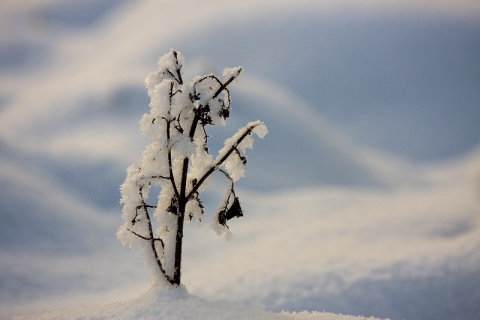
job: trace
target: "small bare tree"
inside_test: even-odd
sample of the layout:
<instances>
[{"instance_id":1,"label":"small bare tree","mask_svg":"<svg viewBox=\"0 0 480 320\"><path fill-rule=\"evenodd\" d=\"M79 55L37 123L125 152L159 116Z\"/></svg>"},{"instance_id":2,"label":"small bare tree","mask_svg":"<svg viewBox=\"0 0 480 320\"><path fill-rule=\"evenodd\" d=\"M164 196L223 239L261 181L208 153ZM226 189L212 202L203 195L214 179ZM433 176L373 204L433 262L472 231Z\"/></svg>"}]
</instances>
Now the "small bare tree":
<instances>
[{"instance_id":1,"label":"small bare tree","mask_svg":"<svg viewBox=\"0 0 480 320\"><path fill-rule=\"evenodd\" d=\"M243 216L239 200L234 190L234 182L243 176L246 163L245 149L253 146L252 132L262 138L267 134L267 127L260 121L250 122L227 140L215 159L209 153L206 126L220 124L224 125L230 114L230 93L228 87L242 72L242 67L228 68L223 71L223 80L212 74L194 77L190 82L185 82L182 75L183 57L179 52L172 50L158 60L158 69L147 76L146 85L150 99L150 112L144 115L140 122L140 130L150 141L143 153L141 163L128 167L126 181L121 185L123 225L118 229L117 236L125 246L140 245L143 250L144 260L151 270L156 284L164 282L174 285L179 285L181 281L182 241L185 221L195 219L200 222L205 210L199 195L205 190L212 173L218 172L230 182L224 198L213 218L212 227L220 234L229 232L227 222L230 218ZM158 184L160 191L155 203L148 203L150 187ZM153 220L158 226L155 231Z\"/></svg>"}]
</instances>

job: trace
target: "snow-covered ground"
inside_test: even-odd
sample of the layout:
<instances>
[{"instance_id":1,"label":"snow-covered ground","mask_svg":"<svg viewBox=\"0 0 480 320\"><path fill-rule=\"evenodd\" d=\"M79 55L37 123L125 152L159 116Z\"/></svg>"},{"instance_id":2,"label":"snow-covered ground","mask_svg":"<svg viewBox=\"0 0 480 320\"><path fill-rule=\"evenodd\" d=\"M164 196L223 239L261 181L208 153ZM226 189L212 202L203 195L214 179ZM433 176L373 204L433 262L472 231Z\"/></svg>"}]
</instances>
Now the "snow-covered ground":
<instances>
[{"instance_id":1,"label":"snow-covered ground","mask_svg":"<svg viewBox=\"0 0 480 320\"><path fill-rule=\"evenodd\" d=\"M190 295L184 287L174 288L160 288L156 287L139 297L126 302L119 302L106 305L97 305L79 306L75 308L51 310L45 313L28 316L17 317L24 320L33 319L37 320L42 319L162 319L243 319L247 320L251 319L300 320L376 320L372 317L359 317L322 312L285 312L277 313L265 311L258 308L238 305L223 301L212 302Z\"/></svg>"},{"instance_id":2,"label":"snow-covered ground","mask_svg":"<svg viewBox=\"0 0 480 320\"><path fill-rule=\"evenodd\" d=\"M480 6L477 1L224 1L148 1L40 0L1 2L0 17L0 319L52 310L48 316L123 316L130 318L153 315L170 318L235 314L238 318L347 319L338 313L396 319L480 319L480 59ZM124 179L126 166L138 161L146 142L138 133L138 120L148 109L148 98L143 83L146 74L155 68L156 59L174 47L186 57L185 71L189 76L240 65L246 70L232 89L232 115L226 127L211 132L218 148L223 139L250 120L263 119L270 132L249 154L246 177L236 184L245 216L229 223L235 238L226 242L209 228L209 220L220 196L214 183L206 197L207 216L203 227L186 226L183 281L188 293L150 290L148 273L138 252L123 247L114 235L121 223L118 187Z\"/></svg>"}]
</instances>

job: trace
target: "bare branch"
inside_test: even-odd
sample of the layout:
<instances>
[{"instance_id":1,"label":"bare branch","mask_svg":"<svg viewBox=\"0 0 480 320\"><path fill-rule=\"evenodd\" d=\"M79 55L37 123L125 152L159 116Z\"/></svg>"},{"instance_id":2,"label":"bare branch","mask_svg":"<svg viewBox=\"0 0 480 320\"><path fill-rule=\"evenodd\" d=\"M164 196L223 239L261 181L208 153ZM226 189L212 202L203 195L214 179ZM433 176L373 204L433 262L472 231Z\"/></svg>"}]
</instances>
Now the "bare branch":
<instances>
[{"instance_id":1,"label":"bare branch","mask_svg":"<svg viewBox=\"0 0 480 320\"><path fill-rule=\"evenodd\" d=\"M164 247L164 243L162 239L158 238L150 238L142 235L129 228L126 229L138 237L145 240L150 241L159 241L161 244L163 249Z\"/></svg>"}]
</instances>

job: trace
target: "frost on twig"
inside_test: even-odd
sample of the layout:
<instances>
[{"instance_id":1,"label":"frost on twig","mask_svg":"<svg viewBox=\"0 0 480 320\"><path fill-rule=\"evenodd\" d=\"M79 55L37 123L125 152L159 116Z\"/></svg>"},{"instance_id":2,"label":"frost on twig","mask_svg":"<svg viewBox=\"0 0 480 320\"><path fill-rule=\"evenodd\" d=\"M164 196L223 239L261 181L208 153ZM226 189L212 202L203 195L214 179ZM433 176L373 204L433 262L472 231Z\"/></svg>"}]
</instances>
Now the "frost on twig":
<instances>
[{"instance_id":1,"label":"frost on twig","mask_svg":"<svg viewBox=\"0 0 480 320\"><path fill-rule=\"evenodd\" d=\"M140 132L150 141L143 152L140 164L129 166L125 181L121 187L121 196L123 224L116 234L125 246L139 245L142 249L145 262L151 270L155 284L165 283L179 286L181 278L181 262L183 231L184 222L194 219L200 224L204 213L204 208L200 195L206 188L209 179L214 172L218 172L230 182L212 223L214 230L219 234L230 234L227 223L231 218L244 216L239 200L234 190L234 182L244 175L244 169L247 162L246 149L253 146L252 132L262 139L267 133L267 127L260 121L250 122L227 140L215 158L208 153L208 136L205 129L209 125L225 125L230 113L231 102L229 85L236 80L244 68L238 67L225 69L222 78L209 74L195 77L189 82L184 82L182 71L184 59L179 52L172 50L158 60L158 69L148 75L145 82L150 100L150 112L143 115L140 121ZM160 191L153 204L149 192L152 186L160 186Z\"/></svg>"}]
</instances>

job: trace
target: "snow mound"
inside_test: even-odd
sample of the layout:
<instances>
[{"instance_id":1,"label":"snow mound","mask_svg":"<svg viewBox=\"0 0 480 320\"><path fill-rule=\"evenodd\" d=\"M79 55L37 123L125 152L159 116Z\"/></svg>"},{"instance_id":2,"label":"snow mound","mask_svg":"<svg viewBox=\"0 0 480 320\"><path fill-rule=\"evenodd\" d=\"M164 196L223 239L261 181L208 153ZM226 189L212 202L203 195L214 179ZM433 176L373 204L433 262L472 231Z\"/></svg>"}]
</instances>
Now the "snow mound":
<instances>
[{"instance_id":1,"label":"snow mound","mask_svg":"<svg viewBox=\"0 0 480 320\"><path fill-rule=\"evenodd\" d=\"M370 318L314 312L286 313L275 313L222 301L212 302L189 294L185 287L173 288L155 286L146 293L138 298L126 302L122 302L105 305L85 306L72 309L55 310L42 314L18 317L14 318L19 320L38 319L48 320L59 319L141 319L230 319L296 319L301 320L305 319L312 320L359 320L366 319L373 320L378 318Z\"/></svg>"}]
</instances>

